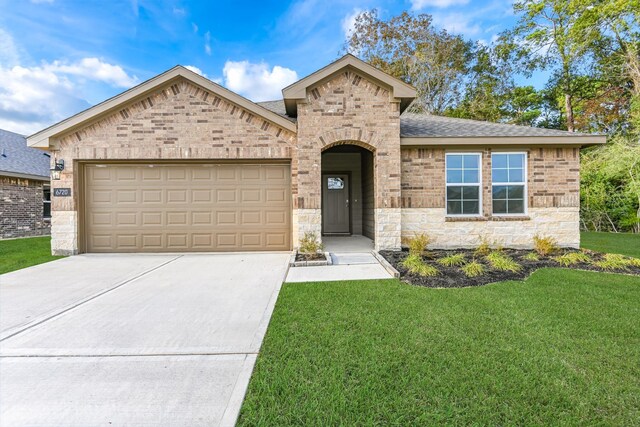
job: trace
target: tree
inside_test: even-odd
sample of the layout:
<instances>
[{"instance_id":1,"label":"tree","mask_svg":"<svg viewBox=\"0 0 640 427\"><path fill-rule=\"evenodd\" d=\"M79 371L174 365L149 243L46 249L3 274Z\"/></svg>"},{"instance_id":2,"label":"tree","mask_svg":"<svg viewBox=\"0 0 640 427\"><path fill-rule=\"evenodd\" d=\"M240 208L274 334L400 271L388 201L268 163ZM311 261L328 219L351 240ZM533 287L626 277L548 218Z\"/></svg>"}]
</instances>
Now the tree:
<instances>
[{"instance_id":1,"label":"tree","mask_svg":"<svg viewBox=\"0 0 640 427\"><path fill-rule=\"evenodd\" d=\"M469 64L472 58L472 44L459 36L451 35L443 30L436 30L432 25L432 17L423 13L415 16L405 12L386 21L380 19L376 10L362 12L356 18L354 28L345 45L345 50L351 52L380 69L416 87L418 96L410 108L414 111L422 111L438 114L459 102Z\"/></svg>"},{"instance_id":2,"label":"tree","mask_svg":"<svg viewBox=\"0 0 640 427\"><path fill-rule=\"evenodd\" d=\"M515 37L519 42L521 51L526 53L524 62L529 69L538 68L551 69L554 77L562 91L564 102L564 112L567 129L575 132L575 122L573 106L576 89L575 84L576 77L580 75L589 46L595 30L583 27L581 32L576 31L578 21L585 9L582 0L520 0L514 3L514 10L520 17L514 29L503 33L502 40L511 40Z\"/></svg>"}]
</instances>

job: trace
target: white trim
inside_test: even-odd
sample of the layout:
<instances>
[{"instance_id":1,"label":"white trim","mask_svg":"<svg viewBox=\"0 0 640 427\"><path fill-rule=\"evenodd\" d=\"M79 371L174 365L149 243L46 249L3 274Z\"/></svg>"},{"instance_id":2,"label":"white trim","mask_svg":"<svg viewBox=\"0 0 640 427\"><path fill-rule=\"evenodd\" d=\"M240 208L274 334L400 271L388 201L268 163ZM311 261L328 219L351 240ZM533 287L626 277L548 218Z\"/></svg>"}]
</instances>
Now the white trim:
<instances>
[{"instance_id":1,"label":"white trim","mask_svg":"<svg viewBox=\"0 0 640 427\"><path fill-rule=\"evenodd\" d=\"M464 218L472 218L483 217L483 202L482 191L483 179L482 175L483 163L483 152L445 152L445 214L447 217ZM478 166L478 184L460 183L447 183L448 157L451 155L475 155L479 157ZM452 214L448 212L448 193L447 188L451 186L463 187L468 186L478 186L478 214ZM462 170L464 172L464 162Z\"/></svg>"},{"instance_id":2,"label":"white trim","mask_svg":"<svg viewBox=\"0 0 640 427\"><path fill-rule=\"evenodd\" d=\"M491 153L491 212L492 216L501 217L515 217L528 216L528 164L529 156L527 151L498 151ZM524 185L523 194L523 199L524 209L522 213L494 213L493 208L493 189L494 185L508 186L515 185ZM494 154L502 155L519 154L524 155L523 168L523 181L514 183L515 182L493 182L493 158Z\"/></svg>"}]
</instances>

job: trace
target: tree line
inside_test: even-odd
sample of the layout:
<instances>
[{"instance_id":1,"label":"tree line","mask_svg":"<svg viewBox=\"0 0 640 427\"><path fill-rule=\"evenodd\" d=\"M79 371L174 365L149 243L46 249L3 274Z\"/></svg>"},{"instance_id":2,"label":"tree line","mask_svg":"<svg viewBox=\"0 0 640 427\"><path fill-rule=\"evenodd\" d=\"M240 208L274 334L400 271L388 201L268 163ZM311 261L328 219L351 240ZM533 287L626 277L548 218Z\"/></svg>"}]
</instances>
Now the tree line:
<instances>
[{"instance_id":1,"label":"tree line","mask_svg":"<svg viewBox=\"0 0 640 427\"><path fill-rule=\"evenodd\" d=\"M469 119L608 135L607 145L581 150L581 225L586 230L640 232L640 0L529 0L515 2L512 8L518 20L513 27L502 32L489 44L467 39L435 26L430 15L405 12L383 20L375 9L358 14L344 48L380 69L413 85L417 90L417 98L409 108L413 111ZM537 71L544 71L548 78L542 90L523 83Z\"/></svg>"}]
</instances>

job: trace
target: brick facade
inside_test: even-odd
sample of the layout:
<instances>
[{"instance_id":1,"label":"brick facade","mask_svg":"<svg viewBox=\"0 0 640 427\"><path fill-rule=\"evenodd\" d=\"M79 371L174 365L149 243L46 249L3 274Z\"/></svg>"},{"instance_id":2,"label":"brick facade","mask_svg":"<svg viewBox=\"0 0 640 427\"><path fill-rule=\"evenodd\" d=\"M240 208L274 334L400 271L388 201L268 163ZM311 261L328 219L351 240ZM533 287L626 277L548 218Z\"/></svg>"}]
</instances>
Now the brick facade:
<instances>
[{"instance_id":1,"label":"brick facade","mask_svg":"<svg viewBox=\"0 0 640 427\"><path fill-rule=\"evenodd\" d=\"M375 222L375 240L377 248L399 247L400 239L400 222L387 223L391 218L385 213L384 209L398 210L399 216L400 198L400 137L399 104L390 100L390 94L387 88L382 87L350 69L346 69L324 83L309 88L306 102L298 102L298 187L294 197L294 208L300 210L316 210L321 208L321 155L322 151L337 144L348 143L364 147L373 153L375 166L374 185L376 217ZM321 226L319 222L308 228L319 234Z\"/></svg>"},{"instance_id":2,"label":"brick facade","mask_svg":"<svg viewBox=\"0 0 640 427\"><path fill-rule=\"evenodd\" d=\"M402 183L401 204L402 208L445 208L445 153L458 151L482 153L482 166L483 216L491 217L491 151L500 152L527 152L528 190L528 206L533 208L556 207L579 207L579 149L562 147L529 148L517 147L512 149L495 149L487 148L462 150L441 148L402 148Z\"/></svg>"},{"instance_id":3,"label":"brick facade","mask_svg":"<svg viewBox=\"0 0 640 427\"><path fill-rule=\"evenodd\" d=\"M420 231L432 232L443 247L469 245L483 233L496 235L506 243L521 246L537 231L552 230L554 222L560 223L562 244L573 247L578 243L579 169L578 149L557 147L550 148L520 147L513 151L528 151L528 217L513 221L493 221L491 217L491 147L464 149L483 153L483 217L481 221L447 220L445 212L445 154L449 147L400 147L400 105L389 89L349 66L307 88L306 99L297 102L297 134L291 131L183 78L166 83L140 98L118 107L118 110L57 137L51 144L52 157L65 160L65 169L51 187L71 187L73 197L53 199L53 252L60 254L78 253L79 189L78 162L102 160L283 160L291 163L292 235L295 247L299 237L309 230L321 235L322 210L321 185L322 151L339 144L351 144L366 148L373 158L372 182L366 184L374 195L363 215L368 234L373 235L376 249L400 247L401 237Z\"/></svg>"},{"instance_id":4,"label":"brick facade","mask_svg":"<svg viewBox=\"0 0 640 427\"><path fill-rule=\"evenodd\" d=\"M0 181L0 239L49 235L50 231L50 221L43 219L43 181L1 176Z\"/></svg>"}]
</instances>

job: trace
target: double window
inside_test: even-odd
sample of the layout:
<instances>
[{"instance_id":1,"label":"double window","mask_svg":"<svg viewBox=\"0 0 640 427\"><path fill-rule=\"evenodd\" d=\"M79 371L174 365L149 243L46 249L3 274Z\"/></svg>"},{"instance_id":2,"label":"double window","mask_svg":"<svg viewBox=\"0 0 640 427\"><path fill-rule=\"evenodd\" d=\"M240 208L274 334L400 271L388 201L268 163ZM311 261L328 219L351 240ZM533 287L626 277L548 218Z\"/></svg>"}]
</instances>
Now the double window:
<instances>
[{"instance_id":1,"label":"double window","mask_svg":"<svg viewBox=\"0 0 640 427\"><path fill-rule=\"evenodd\" d=\"M492 206L494 215L503 215L524 214L526 207L526 153L492 153Z\"/></svg>"},{"instance_id":2,"label":"double window","mask_svg":"<svg viewBox=\"0 0 640 427\"><path fill-rule=\"evenodd\" d=\"M446 166L446 205L447 215L477 216L481 215L482 197L481 185L482 181L482 158L480 153L447 153L445 158ZM494 215L521 215L526 213L526 168L527 158L525 152L515 152L501 153L492 153L491 159L492 169L492 210Z\"/></svg>"},{"instance_id":3,"label":"double window","mask_svg":"<svg viewBox=\"0 0 640 427\"><path fill-rule=\"evenodd\" d=\"M477 153L451 153L446 155L446 197L447 215L479 215L481 203L481 154Z\"/></svg>"}]
</instances>

